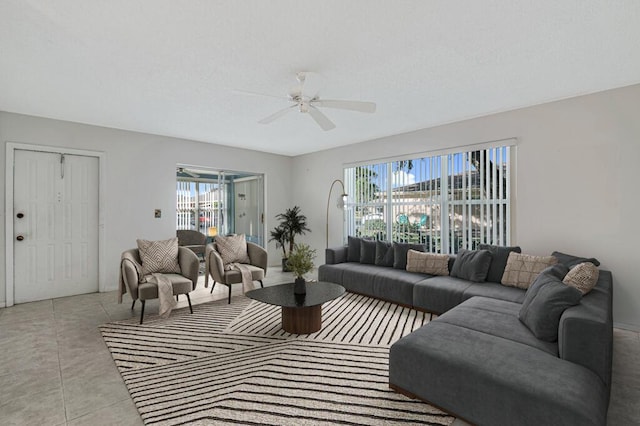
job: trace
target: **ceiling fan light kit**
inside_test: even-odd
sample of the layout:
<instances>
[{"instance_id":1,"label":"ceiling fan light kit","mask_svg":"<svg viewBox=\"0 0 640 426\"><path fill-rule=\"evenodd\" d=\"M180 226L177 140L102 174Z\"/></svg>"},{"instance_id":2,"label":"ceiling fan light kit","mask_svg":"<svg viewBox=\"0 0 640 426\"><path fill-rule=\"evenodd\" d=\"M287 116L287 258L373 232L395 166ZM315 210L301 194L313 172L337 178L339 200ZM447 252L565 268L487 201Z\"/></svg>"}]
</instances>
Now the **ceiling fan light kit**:
<instances>
[{"instance_id":1,"label":"ceiling fan light kit","mask_svg":"<svg viewBox=\"0 0 640 426\"><path fill-rule=\"evenodd\" d=\"M296 109L301 113L308 114L318 125L322 130L327 131L334 129L336 126L319 108L330 108L347 110L366 113L374 113L377 105L373 102L369 102L349 100L331 100L319 99L318 92L307 83L307 72L298 72L296 76L299 84L292 89L289 94L288 99L293 104L270 115L259 121L260 124L268 124L278 119Z\"/></svg>"}]
</instances>

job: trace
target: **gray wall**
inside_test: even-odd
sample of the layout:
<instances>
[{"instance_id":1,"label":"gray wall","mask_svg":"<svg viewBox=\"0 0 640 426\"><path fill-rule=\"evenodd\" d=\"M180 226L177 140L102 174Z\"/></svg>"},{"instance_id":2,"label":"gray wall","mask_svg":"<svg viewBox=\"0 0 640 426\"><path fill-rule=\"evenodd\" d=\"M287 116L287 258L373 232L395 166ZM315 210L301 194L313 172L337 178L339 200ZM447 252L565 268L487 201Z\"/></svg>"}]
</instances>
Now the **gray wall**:
<instances>
[{"instance_id":1,"label":"gray wall","mask_svg":"<svg viewBox=\"0 0 640 426\"><path fill-rule=\"evenodd\" d=\"M274 223L274 216L291 203L290 184L291 158L259 152L185 140L34 117L4 112L0 112L0 139L2 146L0 153L0 189L0 196L3 206L0 212L3 225L5 221L5 192L6 142L12 142L98 151L106 154L104 223L105 227L105 261L106 289L117 289L120 252L136 246L136 238L159 239L175 236L175 169L177 163L210 167L222 170L238 170L265 174L266 184L265 228L269 229ZM0 227L0 307L5 305L5 225ZM271 242L269 249L270 264L280 265L280 254ZM154 219L153 214L156 208L162 209L162 219Z\"/></svg>"},{"instance_id":2,"label":"gray wall","mask_svg":"<svg viewBox=\"0 0 640 426\"><path fill-rule=\"evenodd\" d=\"M294 185L292 198L309 217L312 232L304 240L319 250L318 264L324 261L326 205L331 180L343 177L343 165L347 163L408 155L514 137L518 140L516 172L516 195L513 205L515 226L512 243L520 245L525 253L544 255L556 250L599 259L603 268L612 270L614 278L614 319L618 326L640 329L640 275L637 271L640 235L640 194L638 172L640 168L640 85L617 89L393 136L298 157L293 162ZM340 244L343 237L341 214L334 206L334 199L330 211L330 245Z\"/></svg>"}]
</instances>

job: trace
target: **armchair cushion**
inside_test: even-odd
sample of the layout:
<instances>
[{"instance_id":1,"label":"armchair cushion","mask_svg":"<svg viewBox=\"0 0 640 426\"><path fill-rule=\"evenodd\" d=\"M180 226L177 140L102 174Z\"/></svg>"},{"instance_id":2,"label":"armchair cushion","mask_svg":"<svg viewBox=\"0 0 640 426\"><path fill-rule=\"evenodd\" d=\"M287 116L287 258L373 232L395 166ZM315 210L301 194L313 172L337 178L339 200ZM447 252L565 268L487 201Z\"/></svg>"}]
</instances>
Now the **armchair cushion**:
<instances>
[{"instance_id":1,"label":"armchair cushion","mask_svg":"<svg viewBox=\"0 0 640 426\"><path fill-rule=\"evenodd\" d=\"M172 238L167 240L155 241L142 240L140 239L136 240L138 247L140 256L142 263L142 276L138 278L141 280L144 276L154 273L180 273L181 271L178 259L178 238Z\"/></svg>"},{"instance_id":2,"label":"armchair cushion","mask_svg":"<svg viewBox=\"0 0 640 426\"><path fill-rule=\"evenodd\" d=\"M240 235L218 236L216 237L215 242L216 249L222 258L224 264L237 263L251 263L248 255L246 239L244 234L238 234Z\"/></svg>"}]
</instances>

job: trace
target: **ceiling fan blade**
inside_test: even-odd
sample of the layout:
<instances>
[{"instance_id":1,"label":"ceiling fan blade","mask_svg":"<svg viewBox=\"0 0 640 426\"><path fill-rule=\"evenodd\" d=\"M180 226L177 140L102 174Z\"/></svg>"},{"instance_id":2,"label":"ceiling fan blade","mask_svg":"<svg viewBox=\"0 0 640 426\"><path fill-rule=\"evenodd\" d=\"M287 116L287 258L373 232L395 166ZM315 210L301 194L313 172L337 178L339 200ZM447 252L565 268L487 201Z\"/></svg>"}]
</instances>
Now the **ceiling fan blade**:
<instances>
[{"instance_id":1,"label":"ceiling fan blade","mask_svg":"<svg viewBox=\"0 0 640 426\"><path fill-rule=\"evenodd\" d=\"M278 111L275 113L266 117L258 122L258 123L263 124L268 124L294 110L292 109L298 106L295 104L288 107Z\"/></svg>"},{"instance_id":2,"label":"ceiling fan blade","mask_svg":"<svg viewBox=\"0 0 640 426\"><path fill-rule=\"evenodd\" d=\"M308 112L311 116L322 129L326 131L334 129L336 127L334 123L325 115L319 110L312 105L309 105Z\"/></svg>"},{"instance_id":3,"label":"ceiling fan blade","mask_svg":"<svg viewBox=\"0 0 640 426\"><path fill-rule=\"evenodd\" d=\"M319 107L323 107L340 109L349 110L368 113L372 113L376 111L376 104L372 102L355 101L341 100L313 100L310 102L314 106Z\"/></svg>"},{"instance_id":4,"label":"ceiling fan blade","mask_svg":"<svg viewBox=\"0 0 640 426\"><path fill-rule=\"evenodd\" d=\"M231 92L235 94L245 95L249 96L266 97L280 99L289 100L289 97L284 96L280 96L262 93L235 89L232 89Z\"/></svg>"},{"instance_id":5,"label":"ceiling fan blade","mask_svg":"<svg viewBox=\"0 0 640 426\"><path fill-rule=\"evenodd\" d=\"M297 78L300 83L300 95L307 99L311 99L316 98L318 94L320 89L320 79L317 73L311 72L305 71L307 72L300 72L297 74Z\"/></svg>"}]
</instances>

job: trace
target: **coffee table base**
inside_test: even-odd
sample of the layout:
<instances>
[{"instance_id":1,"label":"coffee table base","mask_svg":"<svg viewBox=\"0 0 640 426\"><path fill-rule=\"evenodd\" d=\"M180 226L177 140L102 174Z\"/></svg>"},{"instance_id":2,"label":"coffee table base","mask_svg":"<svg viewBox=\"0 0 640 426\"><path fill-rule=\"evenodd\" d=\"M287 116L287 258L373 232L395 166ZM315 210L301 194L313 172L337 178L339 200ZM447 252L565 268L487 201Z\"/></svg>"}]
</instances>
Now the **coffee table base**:
<instances>
[{"instance_id":1,"label":"coffee table base","mask_svg":"<svg viewBox=\"0 0 640 426\"><path fill-rule=\"evenodd\" d=\"M320 330L322 325L322 305L315 305L317 306L303 307L282 307L282 327L286 332L294 334L309 334Z\"/></svg>"}]
</instances>

